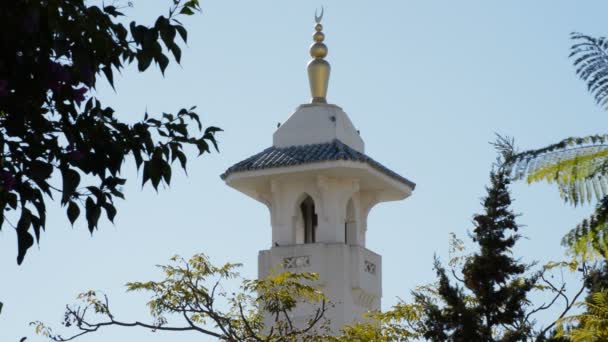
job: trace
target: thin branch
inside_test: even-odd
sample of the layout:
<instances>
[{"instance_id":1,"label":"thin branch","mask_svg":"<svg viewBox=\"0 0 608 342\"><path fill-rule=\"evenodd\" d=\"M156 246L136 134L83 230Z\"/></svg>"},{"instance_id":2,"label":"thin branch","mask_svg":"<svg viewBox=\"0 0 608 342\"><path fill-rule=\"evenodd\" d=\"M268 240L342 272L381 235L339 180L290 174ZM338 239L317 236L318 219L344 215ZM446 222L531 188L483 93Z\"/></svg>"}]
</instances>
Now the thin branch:
<instances>
[{"instance_id":1,"label":"thin branch","mask_svg":"<svg viewBox=\"0 0 608 342\"><path fill-rule=\"evenodd\" d=\"M264 341L258 337L251 327L249 322L244 313L244 310L241 302L238 303L239 313L246 329L249 333L251 338L252 338L257 341Z\"/></svg>"},{"instance_id":2,"label":"thin branch","mask_svg":"<svg viewBox=\"0 0 608 342\"><path fill-rule=\"evenodd\" d=\"M557 289L553 284L544 278L544 275L541 274L541 278L544 282L550 286L552 291L557 293L556 294L551 301L547 304L543 303L542 305L537 308L532 310L526 315L525 320L529 322L529 317L534 314L540 311L545 310L551 307L557 300L559 298L562 296L564 297L566 302L566 306L570 305L569 304L568 298L564 295L565 288L565 284L562 284L561 288Z\"/></svg>"},{"instance_id":3,"label":"thin branch","mask_svg":"<svg viewBox=\"0 0 608 342\"><path fill-rule=\"evenodd\" d=\"M115 320L110 313L109 307L106 307L106 314L110 320L106 322L95 323L91 323L85 320L85 317L88 307L84 308L81 313L79 309L75 311L67 306L66 315L73 317L76 321L76 325L82 332L66 339L58 335L50 337L55 341L64 342L69 341L86 334L97 331L100 327L111 326L134 327L143 327L151 330L174 331L195 331L218 338L223 338L223 335L201 328L193 324L184 311L184 315L190 326L186 327L171 327L159 325L153 325L137 321L129 323ZM108 302L106 297L106 303Z\"/></svg>"},{"instance_id":4,"label":"thin branch","mask_svg":"<svg viewBox=\"0 0 608 342\"><path fill-rule=\"evenodd\" d=\"M546 328L542 330L537 337L537 341L541 341L544 337L547 332L557 324L557 322L561 320L569 311L573 307L577 300L580 295L584 292L585 288L585 283L583 282L582 286L573 298L564 309L557 319L546 327ZM586 263L582 263L581 271L584 279L587 275L587 268Z\"/></svg>"},{"instance_id":5,"label":"thin branch","mask_svg":"<svg viewBox=\"0 0 608 342\"><path fill-rule=\"evenodd\" d=\"M188 324L197 331L205 334L217 337L222 337L222 335L217 333L212 332L208 330L202 328L194 324L194 323L188 316L186 312L183 312L183 315Z\"/></svg>"},{"instance_id":6,"label":"thin branch","mask_svg":"<svg viewBox=\"0 0 608 342\"><path fill-rule=\"evenodd\" d=\"M464 284L465 283L463 279L457 276L457 275L454 268L451 268L451 272L454 278L458 281Z\"/></svg>"}]
</instances>

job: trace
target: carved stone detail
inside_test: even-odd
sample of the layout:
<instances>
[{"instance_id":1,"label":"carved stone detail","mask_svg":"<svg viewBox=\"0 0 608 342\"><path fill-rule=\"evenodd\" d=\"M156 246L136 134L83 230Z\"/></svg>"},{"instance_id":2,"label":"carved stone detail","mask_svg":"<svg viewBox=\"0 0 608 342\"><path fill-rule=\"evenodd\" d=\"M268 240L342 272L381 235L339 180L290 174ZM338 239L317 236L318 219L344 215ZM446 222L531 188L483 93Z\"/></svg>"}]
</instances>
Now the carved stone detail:
<instances>
[{"instance_id":1,"label":"carved stone detail","mask_svg":"<svg viewBox=\"0 0 608 342\"><path fill-rule=\"evenodd\" d=\"M283 260L283 264L285 269L292 269L297 268L306 267L310 266L310 257L308 256L295 256L293 257L285 257Z\"/></svg>"},{"instance_id":2,"label":"carved stone detail","mask_svg":"<svg viewBox=\"0 0 608 342\"><path fill-rule=\"evenodd\" d=\"M353 289L353 295L354 303L361 307L362 307L368 310L372 310L374 306L374 303L377 301L378 297L370 293L359 288L355 289Z\"/></svg>"},{"instance_id":3,"label":"carved stone detail","mask_svg":"<svg viewBox=\"0 0 608 342\"><path fill-rule=\"evenodd\" d=\"M367 260L365 260L364 263L364 268L365 272L367 272L373 275L376 275L376 265L373 263Z\"/></svg>"}]
</instances>

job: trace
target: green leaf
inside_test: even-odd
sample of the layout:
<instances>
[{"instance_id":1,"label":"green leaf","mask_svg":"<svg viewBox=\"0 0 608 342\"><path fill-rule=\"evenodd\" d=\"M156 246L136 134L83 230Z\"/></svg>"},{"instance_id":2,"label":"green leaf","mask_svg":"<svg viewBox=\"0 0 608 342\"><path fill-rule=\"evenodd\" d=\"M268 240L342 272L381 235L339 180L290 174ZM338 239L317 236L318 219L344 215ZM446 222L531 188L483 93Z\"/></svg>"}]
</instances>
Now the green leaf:
<instances>
[{"instance_id":1,"label":"green leaf","mask_svg":"<svg viewBox=\"0 0 608 342\"><path fill-rule=\"evenodd\" d=\"M174 57L178 64L181 63L181 49L175 44L173 44L169 46L170 51L172 52Z\"/></svg>"},{"instance_id":2,"label":"green leaf","mask_svg":"<svg viewBox=\"0 0 608 342\"><path fill-rule=\"evenodd\" d=\"M137 170L138 169L139 169L143 161L143 159L141 155L141 150L139 149L134 149L133 152L133 156L135 160Z\"/></svg>"},{"instance_id":3,"label":"green leaf","mask_svg":"<svg viewBox=\"0 0 608 342\"><path fill-rule=\"evenodd\" d=\"M17 262L20 266L23 261L27 251L34 243L34 239L28 231L31 224L31 212L27 208L23 208L21 214L21 216L18 222L16 231L17 235L18 243L18 249Z\"/></svg>"},{"instance_id":4,"label":"green leaf","mask_svg":"<svg viewBox=\"0 0 608 342\"><path fill-rule=\"evenodd\" d=\"M169 59L163 54L160 54L156 59L157 63L158 63L162 73L164 76L164 73L169 63Z\"/></svg>"},{"instance_id":5,"label":"green leaf","mask_svg":"<svg viewBox=\"0 0 608 342\"><path fill-rule=\"evenodd\" d=\"M188 33L187 35L187 30L181 25L178 25L174 26L180 36L184 42L185 43L187 43Z\"/></svg>"},{"instance_id":6,"label":"green leaf","mask_svg":"<svg viewBox=\"0 0 608 342\"><path fill-rule=\"evenodd\" d=\"M150 177L153 187L157 190L158 186L160 183L162 175L161 164L161 158L160 156L157 158L153 158L151 162L150 163Z\"/></svg>"},{"instance_id":7,"label":"green leaf","mask_svg":"<svg viewBox=\"0 0 608 342\"><path fill-rule=\"evenodd\" d=\"M108 203L104 203L103 206L106 212L106 214L109 220L113 223L114 223L114 219L116 215L117 212L115 208L112 204Z\"/></svg>"},{"instance_id":8,"label":"green leaf","mask_svg":"<svg viewBox=\"0 0 608 342\"><path fill-rule=\"evenodd\" d=\"M174 116L172 114L168 113L164 113L163 112L162 117L168 121L172 121L174 120Z\"/></svg>"},{"instance_id":9,"label":"green leaf","mask_svg":"<svg viewBox=\"0 0 608 342\"><path fill-rule=\"evenodd\" d=\"M150 179L150 161L145 161L144 163L143 172L143 176L142 187L144 186L146 182Z\"/></svg>"},{"instance_id":10,"label":"green leaf","mask_svg":"<svg viewBox=\"0 0 608 342\"><path fill-rule=\"evenodd\" d=\"M35 215L31 215L31 225L34 231L36 243L37 241L39 244L40 238L40 230L42 226L42 222L41 222L40 218L36 217Z\"/></svg>"},{"instance_id":11,"label":"green leaf","mask_svg":"<svg viewBox=\"0 0 608 342\"><path fill-rule=\"evenodd\" d=\"M172 171L170 166L167 162L163 162L162 165L162 176L167 185L170 185Z\"/></svg>"},{"instance_id":12,"label":"green leaf","mask_svg":"<svg viewBox=\"0 0 608 342\"><path fill-rule=\"evenodd\" d=\"M111 66L107 65L103 67L102 70L108 81L114 90L113 72Z\"/></svg>"},{"instance_id":13,"label":"green leaf","mask_svg":"<svg viewBox=\"0 0 608 342\"><path fill-rule=\"evenodd\" d=\"M135 21L130 23L130 28L131 34L136 43L140 44L143 42L145 33L148 29L144 26L140 25L136 25Z\"/></svg>"},{"instance_id":14,"label":"green leaf","mask_svg":"<svg viewBox=\"0 0 608 342\"><path fill-rule=\"evenodd\" d=\"M182 151L178 151L176 152L177 158L178 158L182 168L185 172L186 170L187 159L185 155Z\"/></svg>"},{"instance_id":15,"label":"green leaf","mask_svg":"<svg viewBox=\"0 0 608 342\"><path fill-rule=\"evenodd\" d=\"M199 10L200 8L199 4L199 0L188 0L184 5L184 7L187 7L192 9L193 10Z\"/></svg>"},{"instance_id":16,"label":"green leaf","mask_svg":"<svg viewBox=\"0 0 608 342\"><path fill-rule=\"evenodd\" d=\"M67 215L70 222L73 225L76 220L79 216L80 214L80 210L78 206L74 201L70 201L68 205L67 211Z\"/></svg>"},{"instance_id":17,"label":"green leaf","mask_svg":"<svg viewBox=\"0 0 608 342\"><path fill-rule=\"evenodd\" d=\"M138 66L138 70L141 72L145 71L150 65L152 61L152 56L149 52L141 50L137 53Z\"/></svg>"},{"instance_id":18,"label":"green leaf","mask_svg":"<svg viewBox=\"0 0 608 342\"><path fill-rule=\"evenodd\" d=\"M74 170L65 168L61 170L63 183L62 196L62 204L67 203L75 192L80 182L80 176L78 172Z\"/></svg>"},{"instance_id":19,"label":"green leaf","mask_svg":"<svg viewBox=\"0 0 608 342\"><path fill-rule=\"evenodd\" d=\"M207 152L208 153L210 152L208 144L205 142L204 138L203 138L196 140L196 146L199 152L199 156Z\"/></svg>"},{"instance_id":20,"label":"green leaf","mask_svg":"<svg viewBox=\"0 0 608 342\"><path fill-rule=\"evenodd\" d=\"M100 207L93 201L92 197L87 197L87 199L85 203L86 214L86 218L88 223L88 228L91 234L92 234L94 230L97 226L101 211Z\"/></svg>"},{"instance_id":21,"label":"green leaf","mask_svg":"<svg viewBox=\"0 0 608 342\"><path fill-rule=\"evenodd\" d=\"M189 7L184 6L181 10L180 13L181 14L189 15L193 15L194 14L193 10Z\"/></svg>"}]
</instances>

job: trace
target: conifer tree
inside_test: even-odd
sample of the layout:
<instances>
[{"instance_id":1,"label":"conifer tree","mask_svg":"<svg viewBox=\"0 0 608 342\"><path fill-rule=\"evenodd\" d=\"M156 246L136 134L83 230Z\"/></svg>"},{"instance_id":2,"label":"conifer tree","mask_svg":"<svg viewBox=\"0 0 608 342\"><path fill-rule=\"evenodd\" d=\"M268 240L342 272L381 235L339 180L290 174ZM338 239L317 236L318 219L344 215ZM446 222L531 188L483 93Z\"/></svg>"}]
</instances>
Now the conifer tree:
<instances>
[{"instance_id":1,"label":"conifer tree","mask_svg":"<svg viewBox=\"0 0 608 342\"><path fill-rule=\"evenodd\" d=\"M437 291L438 299L445 304L439 305L434 301L418 298L420 302L426 302L424 309L424 338L434 341L518 341L525 340L532 335L532 327L526 318L527 296L536 282L536 277L525 277L527 266L514 259L511 254L512 249L519 237L516 216L510 209L511 200L508 188L510 180L508 171L498 164L490 174L491 183L483 200L484 213L475 215L473 221L475 226L472 236L473 241L479 245L479 251L467 258L462 269L462 278L456 277L462 285L453 283L442 265L436 260L435 267L439 280Z\"/></svg>"}]
</instances>

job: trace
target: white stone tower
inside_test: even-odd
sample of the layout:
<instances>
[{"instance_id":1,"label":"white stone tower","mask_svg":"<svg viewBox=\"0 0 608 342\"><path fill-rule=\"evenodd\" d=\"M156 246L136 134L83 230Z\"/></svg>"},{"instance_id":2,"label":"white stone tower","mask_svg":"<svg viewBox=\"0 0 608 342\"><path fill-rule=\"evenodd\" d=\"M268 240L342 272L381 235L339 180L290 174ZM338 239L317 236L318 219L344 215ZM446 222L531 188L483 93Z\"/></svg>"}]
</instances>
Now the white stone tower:
<instances>
[{"instance_id":1,"label":"white stone tower","mask_svg":"<svg viewBox=\"0 0 608 342\"><path fill-rule=\"evenodd\" d=\"M381 256L366 248L367 217L372 207L380 202L401 200L412 194L415 184L380 164L364 154L364 142L347 115L340 107L325 102L330 71L329 63L323 58L327 55L320 17L316 17L314 41L309 50L313 59L307 64L312 97L311 103L300 105L284 124L273 134L273 145L263 151L232 166L221 176L228 185L266 205L270 211L272 234L270 249L259 251L258 276L266 277L271 269L282 268L286 270L314 272L320 274L318 285L335 305L326 315L331 321L331 330L337 332L344 325L361 319L363 312L379 308L382 292L382 271ZM310 314L305 309L295 312L295 322L306 319Z\"/></svg>"}]
</instances>

